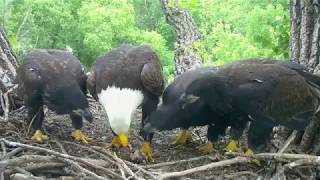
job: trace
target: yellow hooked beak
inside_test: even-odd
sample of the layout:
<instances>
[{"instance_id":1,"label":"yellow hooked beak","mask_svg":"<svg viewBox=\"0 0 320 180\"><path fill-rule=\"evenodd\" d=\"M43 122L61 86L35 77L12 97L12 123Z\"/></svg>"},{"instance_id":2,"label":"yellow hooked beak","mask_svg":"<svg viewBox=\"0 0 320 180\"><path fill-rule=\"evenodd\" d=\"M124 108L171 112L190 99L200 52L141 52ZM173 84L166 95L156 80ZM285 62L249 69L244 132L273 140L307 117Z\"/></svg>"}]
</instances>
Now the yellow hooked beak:
<instances>
[{"instance_id":1,"label":"yellow hooked beak","mask_svg":"<svg viewBox=\"0 0 320 180\"><path fill-rule=\"evenodd\" d=\"M126 147L124 148L128 147L128 135L123 133L118 135L120 145L123 147Z\"/></svg>"}]
</instances>

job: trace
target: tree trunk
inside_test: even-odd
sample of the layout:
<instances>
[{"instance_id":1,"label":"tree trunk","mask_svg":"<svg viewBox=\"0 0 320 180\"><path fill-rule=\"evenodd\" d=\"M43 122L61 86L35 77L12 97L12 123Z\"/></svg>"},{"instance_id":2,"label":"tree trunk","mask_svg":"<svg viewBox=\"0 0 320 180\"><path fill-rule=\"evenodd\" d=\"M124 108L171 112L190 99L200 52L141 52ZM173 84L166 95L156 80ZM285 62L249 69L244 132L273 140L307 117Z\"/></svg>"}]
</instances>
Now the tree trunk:
<instances>
[{"instance_id":1,"label":"tree trunk","mask_svg":"<svg viewBox=\"0 0 320 180\"><path fill-rule=\"evenodd\" d=\"M17 72L16 72L18 65L18 63L15 55L13 52L5 33L3 29L0 28L0 96L1 107L0 110L0 114L3 114L4 111L6 116L9 110L17 108L18 104L22 104L17 102L18 101L18 97L15 92L16 91L12 91L18 86L14 83Z\"/></svg>"},{"instance_id":2,"label":"tree trunk","mask_svg":"<svg viewBox=\"0 0 320 180\"><path fill-rule=\"evenodd\" d=\"M320 73L320 63L319 65L320 51L319 43L320 37L320 18L319 7L320 3L319 0L290 0L291 31L290 50L290 59L303 65L307 66L310 71L317 74ZM301 147L303 151L308 151L318 149L319 144L314 141L317 134L320 134L318 130L320 126L320 115L315 115L314 119L306 129L301 142Z\"/></svg>"},{"instance_id":3,"label":"tree trunk","mask_svg":"<svg viewBox=\"0 0 320 180\"><path fill-rule=\"evenodd\" d=\"M174 29L176 37L175 52L174 60L175 62L175 71L176 75L179 75L190 69L196 68L202 66L202 58L198 54L198 50L194 47L195 43L200 40L200 34L194 21L190 13L180 7L177 0L175 0L174 8L170 6L168 0L161 0L162 8L166 17L166 20Z\"/></svg>"}]
</instances>

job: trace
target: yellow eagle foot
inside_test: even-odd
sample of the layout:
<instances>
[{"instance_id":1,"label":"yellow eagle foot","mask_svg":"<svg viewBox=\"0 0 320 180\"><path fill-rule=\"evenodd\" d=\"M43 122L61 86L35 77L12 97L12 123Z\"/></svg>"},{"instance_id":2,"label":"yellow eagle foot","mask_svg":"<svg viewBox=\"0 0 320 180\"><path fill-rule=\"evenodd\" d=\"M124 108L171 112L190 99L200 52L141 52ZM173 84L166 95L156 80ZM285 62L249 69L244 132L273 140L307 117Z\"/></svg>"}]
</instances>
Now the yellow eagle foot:
<instances>
[{"instance_id":1,"label":"yellow eagle foot","mask_svg":"<svg viewBox=\"0 0 320 180\"><path fill-rule=\"evenodd\" d=\"M72 136L76 139L74 140L79 141L85 144L90 144L92 142L92 138L89 138L84 135L80 130L75 130L72 134Z\"/></svg>"},{"instance_id":2,"label":"yellow eagle foot","mask_svg":"<svg viewBox=\"0 0 320 180\"><path fill-rule=\"evenodd\" d=\"M126 134L120 134L114 137L113 138L111 143L112 144L106 147L108 148L120 148L122 147L127 148L129 146L129 142L128 135Z\"/></svg>"},{"instance_id":3,"label":"yellow eagle foot","mask_svg":"<svg viewBox=\"0 0 320 180\"><path fill-rule=\"evenodd\" d=\"M147 161L152 162L154 162L153 153L151 146L152 145L148 142L144 142L140 150L142 154L146 157Z\"/></svg>"},{"instance_id":4,"label":"yellow eagle foot","mask_svg":"<svg viewBox=\"0 0 320 180\"><path fill-rule=\"evenodd\" d=\"M245 153L247 156L251 157L255 154L253 152L249 147ZM255 159L251 161L253 163L258 166L261 166L261 164L259 160Z\"/></svg>"},{"instance_id":5,"label":"yellow eagle foot","mask_svg":"<svg viewBox=\"0 0 320 180\"><path fill-rule=\"evenodd\" d=\"M44 141L48 140L48 136L43 134L41 130L36 130L36 131L32 137L31 138L32 140L36 142L41 143Z\"/></svg>"},{"instance_id":6,"label":"yellow eagle foot","mask_svg":"<svg viewBox=\"0 0 320 180\"><path fill-rule=\"evenodd\" d=\"M198 149L201 153L205 154L209 154L213 149L213 144L210 142L207 143L198 147Z\"/></svg>"},{"instance_id":7,"label":"yellow eagle foot","mask_svg":"<svg viewBox=\"0 0 320 180\"><path fill-rule=\"evenodd\" d=\"M191 136L188 132L187 130L184 130L181 132L180 133L172 143L174 145L184 145L192 140Z\"/></svg>"},{"instance_id":8,"label":"yellow eagle foot","mask_svg":"<svg viewBox=\"0 0 320 180\"><path fill-rule=\"evenodd\" d=\"M237 146L237 141L233 140L232 139L224 149L225 152L239 152L239 148Z\"/></svg>"}]
</instances>

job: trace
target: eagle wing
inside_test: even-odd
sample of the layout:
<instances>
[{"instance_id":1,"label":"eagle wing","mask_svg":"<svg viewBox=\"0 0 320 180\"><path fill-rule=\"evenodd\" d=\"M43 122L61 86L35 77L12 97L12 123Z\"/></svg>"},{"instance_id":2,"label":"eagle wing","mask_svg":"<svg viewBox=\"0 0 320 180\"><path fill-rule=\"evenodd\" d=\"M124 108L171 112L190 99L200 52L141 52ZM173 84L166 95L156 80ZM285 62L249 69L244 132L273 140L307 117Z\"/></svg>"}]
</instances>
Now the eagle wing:
<instances>
[{"instance_id":1,"label":"eagle wing","mask_svg":"<svg viewBox=\"0 0 320 180\"><path fill-rule=\"evenodd\" d=\"M149 91L153 94L159 96L163 93L164 87L164 80L162 72L162 68L161 68L160 64L155 64L154 62L152 63L145 63L143 67L140 75L143 86Z\"/></svg>"}]
</instances>

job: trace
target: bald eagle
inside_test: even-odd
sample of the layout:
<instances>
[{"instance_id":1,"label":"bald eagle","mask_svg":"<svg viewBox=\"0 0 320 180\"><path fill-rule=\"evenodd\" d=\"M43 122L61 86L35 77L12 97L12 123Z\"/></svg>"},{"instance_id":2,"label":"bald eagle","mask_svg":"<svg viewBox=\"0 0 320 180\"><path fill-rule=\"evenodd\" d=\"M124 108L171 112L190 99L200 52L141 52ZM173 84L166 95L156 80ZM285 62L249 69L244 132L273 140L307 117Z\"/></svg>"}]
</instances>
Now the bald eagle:
<instances>
[{"instance_id":1,"label":"bald eagle","mask_svg":"<svg viewBox=\"0 0 320 180\"><path fill-rule=\"evenodd\" d=\"M142 107L142 125L144 124L147 116L156 108L159 101L159 97L162 93L164 88L164 81L162 73L162 70L159 59L155 52L147 46L142 46L122 45L121 47L113 49L108 53L98 58L90 73L87 83L88 84L88 88L93 97L102 104L106 112L111 129L115 137L113 139L111 145L114 147L128 147L128 133L132 119L133 112L141 105ZM152 133L147 135L142 135L145 141L141 149L143 153L147 156L149 160L152 160L152 152L150 142L152 137Z\"/></svg>"},{"instance_id":2,"label":"bald eagle","mask_svg":"<svg viewBox=\"0 0 320 180\"><path fill-rule=\"evenodd\" d=\"M221 67L215 71L204 71L197 73L197 77L187 84L184 92L174 96L172 89L166 89L163 96L163 104L156 109L149 117L148 123L144 127L143 131L150 132L157 130L166 130L180 127L185 129L192 126L198 126L209 125L207 134L209 141L203 148L207 152L213 148L212 142L217 140L218 136L224 133L227 127L231 125L231 132L232 138L237 140L241 135L248 121L252 121L248 134L248 143L250 148L246 152L251 155L252 150L260 150L264 148L266 144L270 139L270 134L274 126L282 125L292 129L303 130L309 123L319 108L319 100L320 96L319 92L320 78L308 72L305 67L296 63L272 60L268 60L250 59L252 60L242 61ZM231 140L226 148L227 151L237 151L236 141ZM201 116L191 116L198 113L206 114L209 118L197 118ZM189 111L190 119L186 117Z\"/></svg>"},{"instance_id":3,"label":"bald eagle","mask_svg":"<svg viewBox=\"0 0 320 180\"><path fill-rule=\"evenodd\" d=\"M82 134L81 130L82 126L82 118L84 117L87 121L92 122L92 115L91 115L86 97L86 76L79 60L69 52L67 51L52 49L35 49L26 55L21 65L18 70L18 74L17 78L19 85L19 94L23 97L25 105L28 110L28 120L32 123L32 127L36 130L32 138L34 141L41 142L49 138L41 132L41 127L44 117L43 104L58 114L69 114L72 120L72 123L75 130L72 135L75 139L87 144L91 139Z\"/></svg>"}]
</instances>

